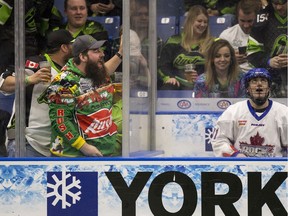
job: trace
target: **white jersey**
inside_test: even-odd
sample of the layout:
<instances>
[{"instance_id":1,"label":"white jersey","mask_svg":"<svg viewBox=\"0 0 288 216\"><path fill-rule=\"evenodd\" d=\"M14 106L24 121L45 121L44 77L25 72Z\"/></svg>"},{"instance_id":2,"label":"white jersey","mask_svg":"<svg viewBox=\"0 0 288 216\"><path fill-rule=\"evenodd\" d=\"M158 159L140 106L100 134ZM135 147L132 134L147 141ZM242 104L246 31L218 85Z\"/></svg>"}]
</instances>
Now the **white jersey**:
<instances>
[{"instance_id":1,"label":"white jersey","mask_svg":"<svg viewBox=\"0 0 288 216\"><path fill-rule=\"evenodd\" d=\"M37 100L41 93L47 88L47 84L39 83L34 85L33 89L31 105L28 125L25 130L26 139L31 146L36 150L42 154L46 156L50 156L50 150L51 128L51 124L49 116L49 109L48 105L43 103L39 104ZM51 68L52 81L58 73L52 66Z\"/></svg>"},{"instance_id":2,"label":"white jersey","mask_svg":"<svg viewBox=\"0 0 288 216\"><path fill-rule=\"evenodd\" d=\"M275 101L269 100L269 105L263 113L256 113L252 107L249 100L245 100L236 103L228 107L219 118L216 125L211 142L215 156L221 157L222 156L232 156L238 152L242 153L249 157L284 157L287 152L288 136L287 132L288 128L287 126L288 122L288 107Z\"/></svg>"},{"instance_id":3,"label":"white jersey","mask_svg":"<svg viewBox=\"0 0 288 216\"><path fill-rule=\"evenodd\" d=\"M234 49L238 49L238 47L242 47L246 46L247 47L248 40L249 38L249 34L244 33L239 24L237 24L225 30L219 35L219 38L227 40L231 45ZM248 61L239 65L242 71L245 72L246 72L252 68L249 64Z\"/></svg>"}]
</instances>

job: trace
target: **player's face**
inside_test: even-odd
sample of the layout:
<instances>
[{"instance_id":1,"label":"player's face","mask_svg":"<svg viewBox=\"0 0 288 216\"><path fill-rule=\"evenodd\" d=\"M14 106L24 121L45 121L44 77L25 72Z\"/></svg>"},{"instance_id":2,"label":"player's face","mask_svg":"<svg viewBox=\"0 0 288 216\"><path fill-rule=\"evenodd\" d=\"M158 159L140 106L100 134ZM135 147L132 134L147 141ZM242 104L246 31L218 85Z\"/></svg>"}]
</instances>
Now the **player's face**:
<instances>
[{"instance_id":1,"label":"player's face","mask_svg":"<svg viewBox=\"0 0 288 216\"><path fill-rule=\"evenodd\" d=\"M231 54L229 48L227 46L223 46L225 47L220 48L217 52L214 58L214 62L215 68L217 73L221 74L226 73L228 73L229 66L231 61Z\"/></svg>"},{"instance_id":2,"label":"player's face","mask_svg":"<svg viewBox=\"0 0 288 216\"><path fill-rule=\"evenodd\" d=\"M204 33L208 26L208 18L203 14L199 14L196 18L193 24L193 33L200 36Z\"/></svg>"},{"instance_id":3,"label":"player's face","mask_svg":"<svg viewBox=\"0 0 288 216\"><path fill-rule=\"evenodd\" d=\"M258 77L256 78L254 78L249 81L249 85L248 90L251 96L256 99L262 99L266 97L270 90L269 86L268 81L266 78Z\"/></svg>"},{"instance_id":4,"label":"player's face","mask_svg":"<svg viewBox=\"0 0 288 216\"><path fill-rule=\"evenodd\" d=\"M67 3L67 8L65 12L67 17L68 23L72 26L76 28L82 27L85 23L87 19L87 8L85 0L69 0Z\"/></svg>"},{"instance_id":5,"label":"player's face","mask_svg":"<svg viewBox=\"0 0 288 216\"><path fill-rule=\"evenodd\" d=\"M238 21L239 25L245 34L250 34L254 21L256 17L256 13L244 14L242 10L240 8L238 16Z\"/></svg>"}]
</instances>

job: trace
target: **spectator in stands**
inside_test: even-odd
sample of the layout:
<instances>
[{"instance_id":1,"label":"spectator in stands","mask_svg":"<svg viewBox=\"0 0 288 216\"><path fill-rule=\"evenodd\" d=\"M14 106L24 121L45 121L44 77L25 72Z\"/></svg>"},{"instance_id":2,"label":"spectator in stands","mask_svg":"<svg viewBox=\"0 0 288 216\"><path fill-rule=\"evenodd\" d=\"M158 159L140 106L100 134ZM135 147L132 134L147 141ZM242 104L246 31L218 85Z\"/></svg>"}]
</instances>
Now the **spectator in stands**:
<instances>
[{"instance_id":1,"label":"spectator in stands","mask_svg":"<svg viewBox=\"0 0 288 216\"><path fill-rule=\"evenodd\" d=\"M266 14L266 18L262 15L256 24L252 29L248 43L248 56L247 56L249 63L256 67L260 67L267 68L271 74L272 78L272 97L287 97L287 66L288 62L287 47L287 0L271 0L269 5L265 8L267 13Z\"/></svg>"},{"instance_id":2,"label":"spectator in stands","mask_svg":"<svg viewBox=\"0 0 288 216\"><path fill-rule=\"evenodd\" d=\"M49 18L51 14L51 10L53 6L53 0L40 0L36 1L25 1L25 52L26 56L36 55L40 53L39 46L39 37L44 36L46 31L48 27ZM1 73L10 65L14 65L14 34L15 36L14 27L14 0L1 0L0 3L0 42L1 46L0 53L0 69Z\"/></svg>"},{"instance_id":3,"label":"spectator in stands","mask_svg":"<svg viewBox=\"0 0 288 216\"><path fill-rule=\"evenodd\" d=\"M200 5L206 8L209 16L219 16L227 14L235 14L235 12L236 6L239 0L228 0L230 1L224 0L204 0L206 1L200 0L184 0L184 4L187 12L192 6L196 5Z\"/></svg>"},{"instance_id":4,"label":"spectator in stands","mask_svg":"<svg viewBox=\"0 0 288 216\"><path fill-rule=\"evenodd\" d=\"M238 3L237 8L237 16L238 24L235 25L225 30L220 34L219 38L225 39L230 42L235 51L236 58L239 65L243 72L247 72L252 67L248 64L246 50L249 36L254 22L256 19L257 14L260 9L260 5L258 1L252 0L242 0Z\"/></svg>"},{"instance_id":5,"label":"spectator in stands","mask_svg":"<svg viewBox=\"0 0 288 216\"><path fill-rule=\"evenodd\" d=\"M66 30L62 29L50 33L48 37L46 54L29 57L26 63L26 67L25 71L27 75L25 79L26 89L26 128L25 133L27 142L26 147L26 157L39 157L50 156L49 145L50 147L51 127L48 113L49 109L47 104L38 104L37 99L42 92L47 88L47 79L50 80L54 78L61 70L61 69L72 55L72 48L71 44L74 39L70 33ZM13 92L15 88L15 79L13 70L6 70L3 75L5 80L0 90L7 92ZM8 129L8 137L9 141L7 147L9 156L11 157L15 156L15 121L11 120ZM51 68L51 72L46 68L39 68L39 61L46 61L50 62ZM13 120L15 117L13 114Z\"/></svg>"},{"instance_id":6,"label":"spectator in stands","mask_svg":"<svg viewBox=\"0 0 288 216\"><path fill-rule=\"evenodd\" d=\"M231 46L229 42L223 39L217 39L212 45L208 52L206 62L205 73L201 74L196 81L194 89L196 97L210 97L233 98L244 97L245 95L244 85L243 78L243 73L240 72L233 47Z\"/></svg>"},{"instance_id":7,"label":"spectator in stands","mask_svg":"<svg viewBox=\"0 0 288 216\"><path fill-rule=\"evenodd\" d=\"M39 100L48 104L50 109L49 113L52 127L51 147L50 150L54 156L74 157L93 156L113 156L121 154L119 151L119 147L116 141L117 127L112 118L113 93L114 89L110 82L110 76L122 61L122 44L120 47L118 54L114 56L108 61L104 63L104 54L101 48L105 41L98 41L89 35L83 35L76 38L72 48L73 58L69 60L63 69L63 73L58 75L44 93L40 96Z\"/></svg>"},{"instance_id":8,"label":"spectator in stands","mask_svg":"<svg viewBox=\"0 0 288 216\"><path fill-rule=\"evenodd\" d=\"M134 2L131 6L130 12L131 14L131 29L135 31L137 34L140 40L141 44L141 52L147 61L149 58L149 51L150 47L149 36L149 1L145 0L135 0L130 3ZM161 38L157 37L157 56L159 57L163 45L163 41Z\"/></svg>"},{"instance_id":9,"label":"spectator in stands","mask_svg":"<svg viewBox=\"0 0 288 216\"><path fill-rule=\"evenodd\" d=\"M89 7L90 11L92 11L94 17L95 16L119 16L121 21L120 23L122 24L122 8L123 0L88 0L90 6Z\"/></svg>"},{"instance_id":10,"label":"spectator in stands","mask_svg":"<svg viewBox=\"0 0 288 216\"><path fill-rule=\"evenodd\" d=\"M86 0L65 0L64 3L64 10L65 14L67 17L67 23L66 23L62 26L60 26L53 29L56 30L61 28L62 29L66 29L71 33L74 38L81 35L90 35L94 37L95 39L100 40L107 40L108 38L108 33L100 23L95 21L90 20L86 19L88 18L88 11L87 4Z\"/></svg>"},{"instance_id":11,"label":"spectator in stands","mask_svg":"<svg viewBox=\"0 0 288 216\"><path fill-rule=\"evenodd\" d=\"M245 86L246 92L249 97L248 100L241 101L228 107L221 115L217 122L211 142L214 154L218 157L287 157L288 143L287 127L288 123L288 110L287 106L271 100L269 98L271 91L271 77L268 71L263 68L253 68L245 74Z\"/></svg>"},{"instance_id":12,"label":"spectator in stands","mask_svg":"<svg viewBox=\"0 0 288 216\"><path fill-rule=\"evenodd\" d=\"M148 91L149 83L151 82L150 79L151 79L150 72L148 68L147 60L146 60L141 51L141 43L139 38L136 32L132 30L130 30L130 88L131 90L144 91Z\"/></svg>"},{"instance_id":13,"label":"spectator in stands","mask_svg":"<svg viewBox=\"0 0 288 216\"><path fill-rule=\"evenodd\" d=\"M54 1L52 0L40 0L36 1L25 1L24 7L25 9L24 13L25 19L25 52L26 56L35 55L39 54L42 46L40 46L42 40L48 27L48 23L52 6ZM0 47L1 45L0 54L0 75L10 65L14 65L15 59L15 40L14 15L15 8L14 4L15 0L0 0ZM3 115L0 123L3 127L6 124L7 114L5 119ZM5 112L0 110L1 114ZM1 135L2 139L4 137Z\"/></svg>"},{"instance_id":14,"label":"spectator in stands","mask_svg":"<svg viewBox=\"0 0 288 216\"><path fill-rule=\"evenodd\" d=\"M6 130L11 114L8 112L4 110L0 110L0 157L7 157L8 155L6 147ZM1 77L0 79L1 81ZM1 83L0 85L1 87Z\"/></svg>"},{"instance_id":15,"label":"spectator in stands","mask_svg":"<svg viewBox=\"0 0 288 216\"><path fill-rule=\"evenodd\" d=\"M104 40L108 41L108 33L105 29L102 24L96 21L86 19L88 18L88 12L87 1L85 0L65 0L64 3L64 11L67 18L67 23L61 26L54 28L54 30L61 29L67 29L72 35L75 38L82 35L90 35L96 39L99 40ZM110 47L109 43L106 43L104 49L105 55L105 59L109 60L110 56L109 54L110 52Z\"/></svg>"},{"instance_id":16,"label":"spectator in stands","mask_svg":"<svg viewBox=\"0 0 288 216\"><path fill-rule=\"evenodd\" d=\"M183 31L181 34L172 36L168 39L161 52L161 56L158 65L159 69L158 74L163 83L161 89L165 90L174 90L193 89L194 83L189 81L185 78L184 71L185 64L195 64L197 73L200 74L204 72L204 56L206 51L211 44L214 39L210 36L208 24L208 16L207 12L205 8L201 6L194 6L190 8L190 9L186 18Z\"/></svg>"}]
</instances>

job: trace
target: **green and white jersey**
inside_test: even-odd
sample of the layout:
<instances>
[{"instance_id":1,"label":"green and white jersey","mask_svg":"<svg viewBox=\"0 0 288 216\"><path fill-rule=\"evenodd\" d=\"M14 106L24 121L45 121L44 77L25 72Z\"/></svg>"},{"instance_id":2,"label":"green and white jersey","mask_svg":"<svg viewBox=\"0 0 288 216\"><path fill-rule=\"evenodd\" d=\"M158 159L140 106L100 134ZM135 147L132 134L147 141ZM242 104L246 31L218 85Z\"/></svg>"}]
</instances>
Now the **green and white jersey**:
<instances>
[{"instance_id":1,"label":"green and white jersey","mask_svg":"<svg viewBox=\"0 0 288 216\"><path fill-rule=\"evenodd\" d=\"M268 67L268 60L273 57L282 53L288 53L287 46L288 37L287 34L287 17L282 17L273 11L269 11L265 15L265 10L261 15L261 16L257 18L257 22L251 33L248 41L248 45L247 49L249 62L255 67Z\"/></svg>"},{"instance_id":2,"label":"green and white jersey","mask_svg":"<svg viewBox=\"0 0 288 216\"><path fill-rule=\"evenodd\" d=\"M163 48L161 54L158 64L158 77L163 80L163 82L170 78L176 78L180 83L182 88L188 88L192 89L193 85L185 79L184 72L184 68L186 64L194 64L199 75L204 72L204 63L205 65L204 57L199 51L200 48L199 45L192 45L190 52L186 51L181 45L181 39L182 35L174 35L169 38Z\"/></svg>"},{"instance_id":3,"label":"green and white jersey","mask_svg":"<svg viewBox=\"0 0 288 216\"><path fill-rule=\"evenodd\" d=\"M104 156L114 156L118 155L116 137L117 131L117 127L112 118L112 111L114 87L110 84L99 87L93 87L91 80L85 77L85 75L76 67L74 65L71 59L62 70L63 72L57 75L51 84L44 93L40 96L39 101L48 103L50 109L49 114L51 122L52 131L50 152L56 156L75 157L79 157L84 156L79 149L86 143L96 146Z\"/></svg>"}]
</instances>

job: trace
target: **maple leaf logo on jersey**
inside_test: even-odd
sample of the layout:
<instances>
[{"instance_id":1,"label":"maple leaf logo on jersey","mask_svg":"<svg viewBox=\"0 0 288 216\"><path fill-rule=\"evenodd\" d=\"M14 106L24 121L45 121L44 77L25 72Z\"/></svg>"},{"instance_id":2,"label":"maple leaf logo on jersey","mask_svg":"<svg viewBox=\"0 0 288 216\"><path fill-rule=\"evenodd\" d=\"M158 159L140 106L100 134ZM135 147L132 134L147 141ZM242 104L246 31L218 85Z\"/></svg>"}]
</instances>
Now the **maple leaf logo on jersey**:
<instances>
[{"instance_id":1,"label":"maple leaf logo on jersey","mask_svg":"<svg viewBox=\"0 0 288 216\"><path fill-rule=\"evenodd\" d=\"M257 133L254 137L250 137L251 146L252 145L262 146L265 140L264 138L260 136L258 132Z\"/></svg>"},{"instance_id":2,"label":"maple leaf logo on jersey","mask_svg":"<svg viewBox=\"0 0 288 216\"><path fill-rule=\"evenodd\" d=\"M274 145L270 145L268 144L264 145L265 139L265 138L260 136L259 132L256 132L258 133L254 136L250 137L250 144L246 142L239 142L240 144L240 149L241 153L242 153L249 157L272 157L273 155L274 150L275 146Z\"/></svg>"}]
</instances>

